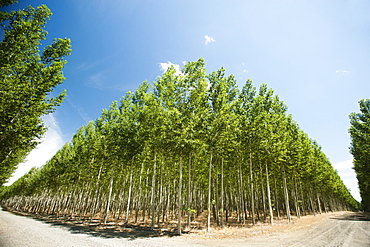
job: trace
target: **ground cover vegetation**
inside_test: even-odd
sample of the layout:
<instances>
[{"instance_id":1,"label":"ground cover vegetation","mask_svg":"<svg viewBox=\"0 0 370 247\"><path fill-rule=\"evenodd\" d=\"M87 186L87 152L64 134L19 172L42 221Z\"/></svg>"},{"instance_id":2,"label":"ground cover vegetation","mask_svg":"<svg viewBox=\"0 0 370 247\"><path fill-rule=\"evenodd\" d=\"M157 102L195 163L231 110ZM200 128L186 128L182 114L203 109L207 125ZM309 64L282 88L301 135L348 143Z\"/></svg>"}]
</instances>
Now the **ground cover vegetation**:
<instances>
[{"instance_id":1,"label":"ground cover vegetation","mask_svg":"<svg viewBox=\"0 0 370 247\"><path fill-rule=\"evenodd\" d=\"M0 51L0 185L4 184L14 171L18 164L22 162L32 149L36 147L46 130L42 120L40 116L53 112L64 100L66 93L63 92L54 97L50 96L53 89L64 81L62 70L66 62L64 58L71 53L70 39L55 39L51 45L43 46L40 41L45 40L47 33L44 29L46 22L51 17L51 11L43 5L36 8L31 7L21 10L8 12L0 11L1 34ZM15 2L15 0L9 0L0 2L0 8ZM43 47L42 53L39 48Z\"/></svg>"},{"instance_id":2,"label":"ground cover vegetation","mask_svg":"<svg viewBox=\"0 0 370 247\"><path fill-rule=\"evenodd\" d=\"M78 130L70 142L66 143L43 167L33 169L9 187L3 187L1 191L1 204L16 210L41 214L49 214L104 223L119 221L126 225L143 224L152 229L170 227L179 233L192 228L201 228L209 230L213 227L254 225L257 221L265 221L273 224L274 220L284 218L290 221L291 217L330 211L354 209L357 203L347 189L318 144L304 132L287 112L287 107L265 83L257 89L249 79L240 89L233 75L226 75L224 67L207 75L204 59L184 64L180 72L171 67L152 84L145 81L133 92L128 92L118 101L114 101L108 109L103 109L101 116Z\"/></svg>"},{"instance_id":3,"label":"ground cover vegetation","mask_svg":"<svg viewBox=\"0 0 370 247\"><path fill-rule=\"evenodd\" d=\"M349 117L351 125L349 131L351 138L351 143L350 150L354 158L354 170L355 170L359 186L360 193L362 200L362 208L370 213L370 99L363 99L359 101L360 113L351 113Z\"/></svg>"}]
</instances>

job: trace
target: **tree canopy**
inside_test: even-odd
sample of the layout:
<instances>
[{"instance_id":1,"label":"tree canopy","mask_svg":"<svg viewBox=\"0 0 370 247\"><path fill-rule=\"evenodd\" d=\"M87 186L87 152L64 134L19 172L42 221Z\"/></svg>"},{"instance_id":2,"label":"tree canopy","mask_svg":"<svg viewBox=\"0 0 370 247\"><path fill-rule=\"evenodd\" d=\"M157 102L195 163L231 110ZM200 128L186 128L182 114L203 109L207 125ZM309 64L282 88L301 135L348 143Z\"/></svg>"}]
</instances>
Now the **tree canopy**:
<instances>
[{"instance_id":1,"label":"tree canopy","mask_svg":"<svg viewBox=\"0 0 370 247\"><path fill-rule=\"evenodd\" d=\"M51 45L42 45L41 41L45 39L47 33L45 26L52 13L44 4L36 8L30 6L22 10L7 12L0 12L0 21L3 32L0 44L0 184L4 183L11 175L19 163L23 161L27 154L38 144L46 129L41 118L42 115L52 113L63 101L66 95L65 91L56 96L51 96L53 89L64 81L62 70L66 63L65 57L69 55L71 51L70 39L66 38L62 39L56 38ZM2 1L3 7L17 1ZM42 53L39 47L43 47Z\"/></svg>"},{"instance_id":2,"label":"tree canopy","mask_svg":"<svg viewBox=\"0 0 370 247\"><path fill-rule=\"evenodd\" d=\"M351 125L349 131L351 138L351 143L350 150L354 158L354 170L355 170L359 186L360 193L362 200L362 205L365 211L370 211L370 99L363 99L359 101L360 113L351 113L349 116Z\"/></svg>"},{"instance_id":3,"label":"tree canopy","mask_svg":"<svg viewBox=\"0 0 370 247\"><path fill-rule=\"evenodd\" d=\"M124 218L133 222L150 220L151 228L176 220L180 235L186 217L186 227L190 227L193 217L206 217L208 230L214 225L254 223L268 218L272 224L274 218L297 216L328 211L356 208L357 204L317 143L305 133L287 112L287 105L264 83L257 89L249 79L239 90L234 75L227 75L224 67L207 75L204 59L185 64L180 74L172 66L152 84L144 82L133 92L127 92L119 102L114 101L109 108L102 111L101 117L80 128L70 141L49 161L42 168L34 169L9 187L3 188L1 196L4 205L26 211L95 218L100 216L103 221Z\"/></svg>"}]
</instances>

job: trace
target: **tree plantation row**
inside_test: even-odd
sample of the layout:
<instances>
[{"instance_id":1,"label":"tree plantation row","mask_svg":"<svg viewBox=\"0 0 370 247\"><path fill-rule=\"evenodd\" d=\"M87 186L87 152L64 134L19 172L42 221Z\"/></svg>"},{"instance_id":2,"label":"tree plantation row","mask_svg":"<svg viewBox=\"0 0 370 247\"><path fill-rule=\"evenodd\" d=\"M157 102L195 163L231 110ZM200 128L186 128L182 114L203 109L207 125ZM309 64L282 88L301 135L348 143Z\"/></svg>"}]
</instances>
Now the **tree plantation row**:
<instances>
[{"instance_id":1,"label":"tree plantation row","mask_svg":"<svg viewBox=\"0 0 370 247\"><path fill-rule=\"evenodd\" d=\"M40 52L41 42L46 39L47 33L44 29L47 21L53 13L44 5L34 8L30 6L22 10L3 12L3 7L18 2L14 0L1 0L0 5L0 184L3 185L16 169L17 165L22 162L25 158L37 145L47 129L42 122L41 116L54 112L56 107L64 101L66 95L65 91L54 97L50 97L53 89L64 82L63 69L67 61L65 59L71 52L71 42L68 38L62 39L55 39L51 45L46 45Z\"/></svg>"},{"instance_id":2,"label":"tree plantation row","mask_svg":"<svg viewBox=\"0 0 370 247\"><path fill-rule=\"evenodd\" d=\"M354 208L358 206L318 144L307 136L287 112L287 106L264 83L257 90L249 79L240 90L233 75L226 76L224 68L206 75L204 59L187 63L179 73L173 66L151 85L144 81L135 92L129 92L118 102L113 102L109 108L102 111L101 117L80 128L70 143L66 143L43 167L32 170L9 187L2 188L1 196L2 204L17 210L41 214L53 214L66 217L78 217L88 220L99 220L104 223L115 220L130 224L143 224L152 228L171 226L181 234L182 230L196 227L209 229L214 226L254 224L258 221L268 221L272 224L275 219L285 218L290 221L292 215L297 216Z\"/></svg>"},{"instance_id":3,"label":"tree plantation row","mask_svg":"<svg viewBox=\"0 0 370 247\"><path fill-rule=\"evenodd\" d=\"M362 209L366 211L370 212L370 99L363 99L359 101L360 113L351 113L349 117L351 125L349 131L351 138L351 145L350 150L354 158L354 168L358 182L359 186L359 190L361 195L362 201Z\"/></svg>"}]
</instances>

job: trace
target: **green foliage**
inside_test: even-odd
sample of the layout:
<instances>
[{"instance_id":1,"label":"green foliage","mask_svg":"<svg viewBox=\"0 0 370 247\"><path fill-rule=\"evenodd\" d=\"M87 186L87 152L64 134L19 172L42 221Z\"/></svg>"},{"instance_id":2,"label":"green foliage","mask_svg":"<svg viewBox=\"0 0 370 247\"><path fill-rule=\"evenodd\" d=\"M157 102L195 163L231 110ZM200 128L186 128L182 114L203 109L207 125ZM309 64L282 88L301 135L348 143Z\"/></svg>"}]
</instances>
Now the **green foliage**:
<instances>
[{"instance_id":1,"label":"green foliage","mask_svg":"<svg viewBox=\"0 0 370 247\"><path fill-rule=\"evenodd\" d=\"M370 211L370 99L363 99L359 101L360 113L351 113L349 116L351 125L349 131L351 138L351 145L350 150L354 158L354 168L358 180L360 192L362 199L362 204L365 211Z\"/></svg>"},{"instance_id":2,"label":"green foliage","mask_svg":"<svg viewBox=\"0 0 370 247\"><path fill-rule=\"evenodd\" d=\"M80 205L78 198L86 198L86 209L72 209L72 214L78 211L82 214L93 207L92 214L98 210L98 205L109 205L101 200L112 201L112 207L119 211L129 204L128 190L136 200L134 206L136 211L157 210L159 215L164 210L176 209L198 214L212 209L216 218L226 212L237 211L241 215L251 201L252 195L256 195L256 210L263 211L266 204L266 177L270 176L270 186L273 184L273 211L280 214L285 203L298 205L290 210L316 212L324 208L331 210L340 210L356 208L357 204L317 143L309 138L287 112L287 107L265 83L257 90L249 79L240 91L233 75L226 76L225 68L206 75L204 59L186 64L179 74L172 67L153 83L143 82L135 92L129 92L118 102L113 102L109 108L102 111L101 117L78 130L71 142L66 144L42 169L34 171L13 185L3 189L2 202L10 204L17 195L38 202L35 198L46 198L41 191L48 191L49 200L71 201L75 198L76 205ZM59 210L66 212L70 204ZM282 188L285 183L288 198ZM27 178L28 183L20 182Z\"/></svg>"},{"instance_id":3,"label":"green foliage","mask_svg":"<svg viewBox=\"0 0 370 247\"><path fill-rule=\"evenodd\" d=\"M12 173L16 167L33 148L35 148L46 129L40 117L54 111L63 101L66 95L65 91L54 97L49 97L55 87L64 81L62 70L67 61L63 59L71 53L70 39L54 39L53 44L46 46L41 53L39 48L47 33L44 29L46 22L52 14L46 6L42 5L36 8L30 6L25 9L11 12L1 12L1 20L4 33L0 45L0 169L0 184L3 184ZM15 1L7 1L1 4L9 4Z\"/></svg>"}]
</instances>

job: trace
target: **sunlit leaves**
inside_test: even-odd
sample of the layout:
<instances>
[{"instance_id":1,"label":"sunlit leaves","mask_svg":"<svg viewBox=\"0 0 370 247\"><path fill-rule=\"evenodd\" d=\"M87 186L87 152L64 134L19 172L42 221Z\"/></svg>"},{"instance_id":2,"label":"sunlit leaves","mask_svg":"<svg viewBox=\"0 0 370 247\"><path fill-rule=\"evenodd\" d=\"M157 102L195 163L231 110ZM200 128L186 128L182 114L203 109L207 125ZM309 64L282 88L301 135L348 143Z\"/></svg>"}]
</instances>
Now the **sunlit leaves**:
<instances>
[{"instance_id":1,"label":"sunlit leaves","mask_svg":"<svg viewBox=\"0 0 370 247\"><path fill-rule=\"evenodd\" d=\"M2 27L4 32L0 44L0 168L0 184L4 183L16 167L32 149L36 146L46 129L40 117L51 112L64 101L66 95L65 91L54 97L49 96L55 87L63 82L64 78L62 70L67 61L63 59L71 53L70 39L55 39L52 45L46 46L42 53L39 48L47 33L44 27L52 12L44 5L36 8L30 6L23 10L13 11L9 13L1 12ZM14 1L7 1L6 4Z\"/></svg>"},{"instance_id":2,"label":"sunlit leaves","mask_svg":"<svg viewBox=\"0 0 370 247\"><path fill-rule=\"evenodd\" d=\"M370 211L370 99L363 99L359 101L360 111L359 113L351 113L349 117L351 125L349 131L351 138L351 145L350 149L352 154L354 158L354 169L356 173L359 185L360 192L362 199L363 206L365 210Z\"/></svg>"}]
</instances>

